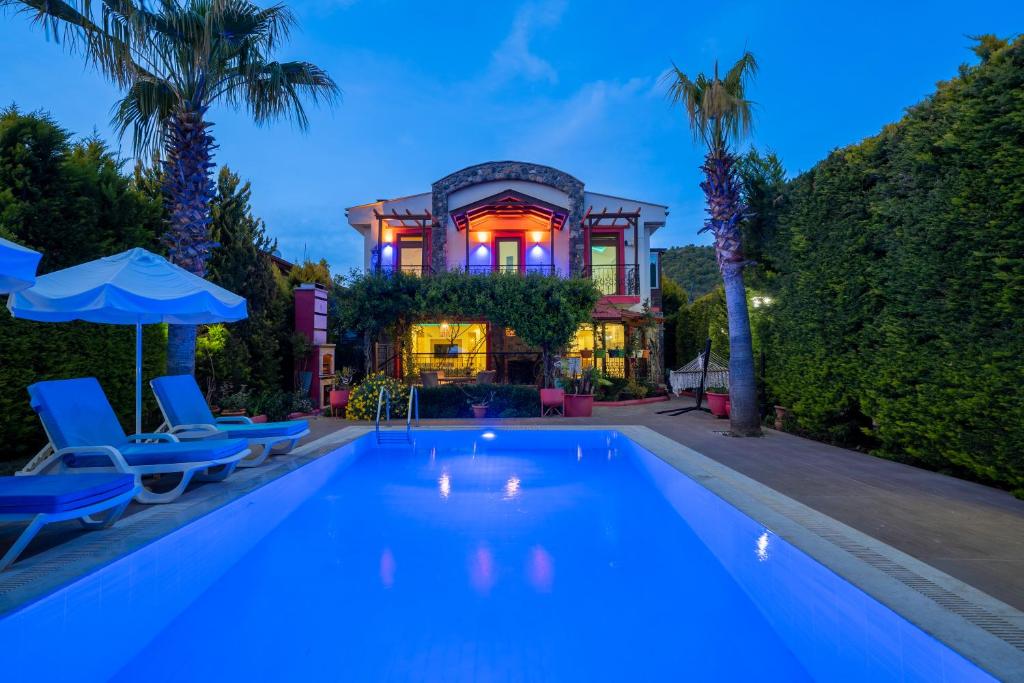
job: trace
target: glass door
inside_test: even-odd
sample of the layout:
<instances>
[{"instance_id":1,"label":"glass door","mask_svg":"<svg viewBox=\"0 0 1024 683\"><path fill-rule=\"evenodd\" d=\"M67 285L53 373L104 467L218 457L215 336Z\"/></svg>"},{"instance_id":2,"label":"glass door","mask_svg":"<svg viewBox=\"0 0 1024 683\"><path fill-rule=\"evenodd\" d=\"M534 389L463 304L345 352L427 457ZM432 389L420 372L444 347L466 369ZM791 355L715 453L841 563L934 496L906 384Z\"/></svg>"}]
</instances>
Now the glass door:
<instances>
[{"instance_id":1,"label":"glass door","mask_svg":"<svg viewBox=\"0 0 1024 683\"><path fill-rule=\"evenodd\" d=\"M622 270L620 266L619 251L619 235L614 233L592 233L590 240L591 249L590 258L591 277L600 292L604 295L611 295L619 293Z\"/></svg>"},{"instance_id":2,"label":"glass door","mask_svg":"<svg viewBox=\"0 0 1024 683\"><path fill-rule=\"evenodd\" d=\"M521 264L521 250L522 242L521 238L515 237L502 237L496 239L495 247L496 269L500 272L519 272Z\"/></svg>"},{"instance_id":3,"label":"glass door","mask_svg":"<svg viewBox=\"0 0 1024 683\"><path fill-rule=\"evenodd\" d=\"M398 239L398 261L399 269L404 272L417 275L421 274L423 267L423 240L422 235L401 235Z\"/></svg>"}]
</instances>

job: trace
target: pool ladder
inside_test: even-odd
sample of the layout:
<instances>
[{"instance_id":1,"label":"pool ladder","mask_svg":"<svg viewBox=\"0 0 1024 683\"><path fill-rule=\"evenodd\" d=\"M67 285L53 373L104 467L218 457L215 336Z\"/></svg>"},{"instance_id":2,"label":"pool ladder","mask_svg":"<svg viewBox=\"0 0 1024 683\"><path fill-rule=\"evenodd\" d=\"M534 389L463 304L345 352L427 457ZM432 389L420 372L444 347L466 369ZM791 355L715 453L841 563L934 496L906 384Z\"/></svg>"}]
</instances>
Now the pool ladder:
<instances>
[{"instance_id":1,"label":"pool ladder","mask_svg":"<svg viewBox=\"0 0 1024 683\"><path fill-rule=\"evenodd\" d=\"M407 410L405 433L388 430L381 432L381 425L382 409L384 412L385 424L390 426L391 412L391 394L385 386L381 388L378 397L375 424L376 437L377 443L392 443L403 442L412 443L412 423L414 413L417 428L419 424L418 391L414 385L410 389Z\"/></svg>"}]
</instances>

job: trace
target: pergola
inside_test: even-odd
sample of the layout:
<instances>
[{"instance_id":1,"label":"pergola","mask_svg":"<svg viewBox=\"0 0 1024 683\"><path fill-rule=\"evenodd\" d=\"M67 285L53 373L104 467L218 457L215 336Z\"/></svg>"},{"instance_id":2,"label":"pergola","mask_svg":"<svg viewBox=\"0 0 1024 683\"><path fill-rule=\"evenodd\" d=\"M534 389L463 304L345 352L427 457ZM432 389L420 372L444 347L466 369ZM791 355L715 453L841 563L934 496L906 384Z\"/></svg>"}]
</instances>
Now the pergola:
<instances>
[{"instance_id":1,"label":"pergola","mask_svg":"<svg viewBox=\"0 0 1024 683\"><path fill-rule=\"evenodd\" d=\"M426 272L428 268L428 257L429 231L433 225L433 217L428 209L421 213L413 213L407 209L404 214L400 214L393 208L390 214L380 212L374 209L374 215L377 221L377 241L378 249L382 249L384 224L387 223L389 228L420 228L423 242L421 264L422 272ZM379 252L375 270L379 273L382 268L382 252Z\"/></svg>"},{"instance_id":2,"label":"pergola","mask_svg":"<svg viewBox=\"0 0 1024 683\"><path fill-rule=\"evenodd\" d=\"M508 190L455 209L450 214L458 231L466 230L466 263L468 268L470 245L469 232L474 222L478 223L492 216L503 219L531 218L546 222L549 234L549 259L551 271L554 272L554 229L563 230L568 216L568 210L564 208L513 190Z\"/></svg>"},{"instance_id":3,"label":"pergola","mask_svg":"<svg viewBox=\"0 0 1024 683\"><path fill-rule=\"evenodd\" d=\"M639 219L641 212L639 207L633 211L625 211L621 205L617 211L609 212L606 207L600 212L595 212L592 206L587 209L582 221L584 228L584 249L589 263L591 235L593 229L599 227L625 230L631 228L634 234L633 244L634 248L634 262L639 272L640 263L639 258Z\"/></svg>"}]
</instances>

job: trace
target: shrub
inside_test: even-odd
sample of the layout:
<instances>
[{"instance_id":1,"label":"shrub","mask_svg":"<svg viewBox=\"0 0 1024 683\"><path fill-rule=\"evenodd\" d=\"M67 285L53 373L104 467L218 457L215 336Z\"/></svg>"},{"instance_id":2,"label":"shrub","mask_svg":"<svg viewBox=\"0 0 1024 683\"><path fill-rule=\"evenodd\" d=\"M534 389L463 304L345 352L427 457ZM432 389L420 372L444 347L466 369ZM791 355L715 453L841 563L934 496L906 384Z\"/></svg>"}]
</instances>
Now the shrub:
<instances>
[{"instance_id":1,"label":"shrub","mask_svg":"<svg viewBox=\"0 0 1024 683\"><path fill-rule=\"evenodd\" d=\"M353 420L375 420L378 401L381 388L387 388L391 396L391 416L405 418L409 391L407 386L398 380L386 376L381 372L370 375L352 390L346 410L346 416ZM422 416L422 398L420 398L421 418Z\"/></svg>"},{"instance_id":2,"label":"shrub","mask_svg":"<svg viewBox=\"0 0 1024 683\"><path fill-rule=\"evenodd\" d=\"M472 417L471 403L478 396L494 396L488 406L487 415L493 417L539 417L539 392L534 386L508 385L475 385L465 388L454 385L418 388L420 414L422 418L444 419L465 418Z\"/></svg>"}]
</instances>

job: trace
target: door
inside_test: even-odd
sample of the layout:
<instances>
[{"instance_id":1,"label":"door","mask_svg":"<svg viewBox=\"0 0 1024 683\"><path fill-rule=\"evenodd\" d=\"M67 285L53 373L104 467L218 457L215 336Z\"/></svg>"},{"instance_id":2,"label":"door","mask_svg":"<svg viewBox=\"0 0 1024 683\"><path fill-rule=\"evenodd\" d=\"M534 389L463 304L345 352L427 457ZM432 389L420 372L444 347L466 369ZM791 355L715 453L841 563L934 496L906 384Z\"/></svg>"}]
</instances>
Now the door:
<instances>
[{"instance_id":1,"label":"door","mask_svg":"<svg viewBox=\"0 0 1024 683\"><path fill-rule=\"evenodd\" d=\"M398 261L399 269L404 272L417 275L421 274L423 267L424 247L422 235L401 235L398 239Z\"/></svg>"},{"instance_id":2,"label":"door","mask_svg":"<svg viewBox=\"0 0 1024 683\"><path fill-rule=\"evenodd\" d=\"M521 265L521 259L522 239L518 237L498 237L495 242L495 269L501 272L519 272Z\"/></svg>"},{"instance_id":3,"label":"door","mask_svg":"<svg viewBox=\"0 0 1024 683\"><path fill-rule=\"evenodd\" d=\"M621 292L623 271L620 265L619 250L620 235L616 233L600 233L594 232L590 237L591 250L590 259L591 277L600 292L604 295L612 295Z\"/></svg>"}]
</instances>

